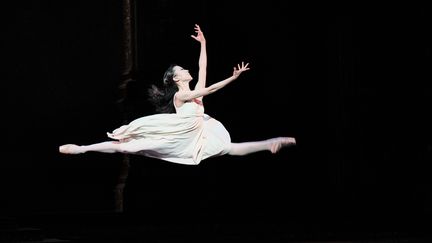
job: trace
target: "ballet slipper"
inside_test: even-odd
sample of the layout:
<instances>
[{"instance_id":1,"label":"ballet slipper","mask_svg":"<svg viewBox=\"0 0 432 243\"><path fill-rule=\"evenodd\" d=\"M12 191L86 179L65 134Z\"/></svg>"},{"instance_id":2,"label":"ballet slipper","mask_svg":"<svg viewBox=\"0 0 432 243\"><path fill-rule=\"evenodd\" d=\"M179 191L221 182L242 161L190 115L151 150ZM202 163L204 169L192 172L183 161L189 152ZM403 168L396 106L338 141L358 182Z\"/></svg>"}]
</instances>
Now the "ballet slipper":
<instances>
[{"instance_id":1,"label":"ballet slipper","mask_svg":"<svg viewBox=\"0 0 432 243\"><path fill-rule=\"evenodd\" d=\"M59 147L59 152L65 154L77 154L82 153L80 146L73 144L67 144Z\"/></svg>"},{"instance_id":2,"label":"ballet slipper","mask_svg":"<svg viewBox=\"0 0 432 243\"><path fill-rule=\"evenodd\" d=\"M276 153L282 148L288 146L297 144L295 138L289 137L279 137L271 140L270 149L271 153L275 154Z\"/></svg>"}]
</instances>

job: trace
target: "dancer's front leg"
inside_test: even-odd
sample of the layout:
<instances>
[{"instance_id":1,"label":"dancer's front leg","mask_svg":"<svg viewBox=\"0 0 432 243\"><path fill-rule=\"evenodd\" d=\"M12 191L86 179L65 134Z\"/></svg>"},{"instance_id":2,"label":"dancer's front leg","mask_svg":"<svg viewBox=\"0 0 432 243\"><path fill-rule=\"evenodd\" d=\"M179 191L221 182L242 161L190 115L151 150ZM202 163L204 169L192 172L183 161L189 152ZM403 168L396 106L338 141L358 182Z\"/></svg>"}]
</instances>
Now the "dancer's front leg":
<instances>
[{"instance_id":1,"label":"dancer's front leg","mask_svg":"<svg viewBox=\"0 0 432 243\"><path fill-rule=\"evenodd\" d=\"M83 145L69 144L63 145L59 147L59 152L65 154L79 154L91 151L97 152L108 153L113 153L120 152L122 151L120 147L120 142L114 141L106 141L108 142L104 142L88 145Z\"/></svg>"}]
</instances>

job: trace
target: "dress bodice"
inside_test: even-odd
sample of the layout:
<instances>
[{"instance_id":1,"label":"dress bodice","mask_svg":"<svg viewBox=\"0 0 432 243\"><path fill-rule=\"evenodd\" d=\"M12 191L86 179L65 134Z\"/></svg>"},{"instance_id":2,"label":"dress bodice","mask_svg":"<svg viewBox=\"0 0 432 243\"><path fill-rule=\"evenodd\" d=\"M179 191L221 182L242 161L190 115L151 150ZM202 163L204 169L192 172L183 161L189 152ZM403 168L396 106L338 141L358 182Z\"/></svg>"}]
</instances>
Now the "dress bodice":
<instances>
[{"instance_id":1,"label":"dress bodice","mask_svg":"<svg viewBox=\"0 0 432 243\"><path fill-rule=\"evenodd\" d=\"M204 114L204 107L201 101L197 99L193 99L193 100L186 102L181 106L179 107L175 106L175 102L174 104L176 111L177 114L180 115L191 116L189 115L199 116L203 116Z\"/></svg>"}]
</instances>

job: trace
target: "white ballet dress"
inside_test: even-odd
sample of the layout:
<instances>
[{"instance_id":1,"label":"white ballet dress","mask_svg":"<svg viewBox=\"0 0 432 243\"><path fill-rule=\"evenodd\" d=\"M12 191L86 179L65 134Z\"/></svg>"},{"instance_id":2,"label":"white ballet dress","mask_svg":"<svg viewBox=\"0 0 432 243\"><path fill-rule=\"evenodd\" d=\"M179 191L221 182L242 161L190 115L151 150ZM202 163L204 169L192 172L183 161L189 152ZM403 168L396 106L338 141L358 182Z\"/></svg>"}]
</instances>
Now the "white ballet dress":
<instances>
[{"instance_id":1,"label":"white ballet dress","mask_svg":"<svg viewBox=\"0 0 432 243\"><path fill-rule=\"evenodd\" d=\"M127 125L124 125L116 129L111 133L107 133L108 137L121 141L120 146L125 153L137 154L160 159L171 162L190 165L197 165L203 160L211 157L223 155L229 152L231 145L231 139L229 134L222 123L204 113L204 107L199 99L195 99L185 103L180 107L175 107L177 113L167 113L145 116L134 120Z\"/></svg>"}]
</instances>

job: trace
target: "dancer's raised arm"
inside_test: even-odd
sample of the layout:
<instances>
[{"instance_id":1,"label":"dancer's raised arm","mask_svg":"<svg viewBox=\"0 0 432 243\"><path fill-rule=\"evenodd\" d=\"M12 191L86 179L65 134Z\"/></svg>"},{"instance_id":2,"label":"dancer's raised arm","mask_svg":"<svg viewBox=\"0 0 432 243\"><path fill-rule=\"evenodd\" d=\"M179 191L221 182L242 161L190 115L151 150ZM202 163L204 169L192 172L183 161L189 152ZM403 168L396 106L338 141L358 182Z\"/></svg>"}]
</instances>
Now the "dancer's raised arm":
<instances>
[{"instance_id":1,"label":"dancer's raised arm","mask_svg":"<svg viewBox=\"0 0 432 243\"><path fill-rule=\"evenodd\" d=\"M197 24L195 24L195 28L196 36L192 35L190 36L196 40L200 43L200 50L199 63L198 61L199 67L198 80L196 84L195 89L201 89L206 87L207 64L207 62L206 40L202 31L201 30L200 26Z\"/></svg>"}]
</instances>

